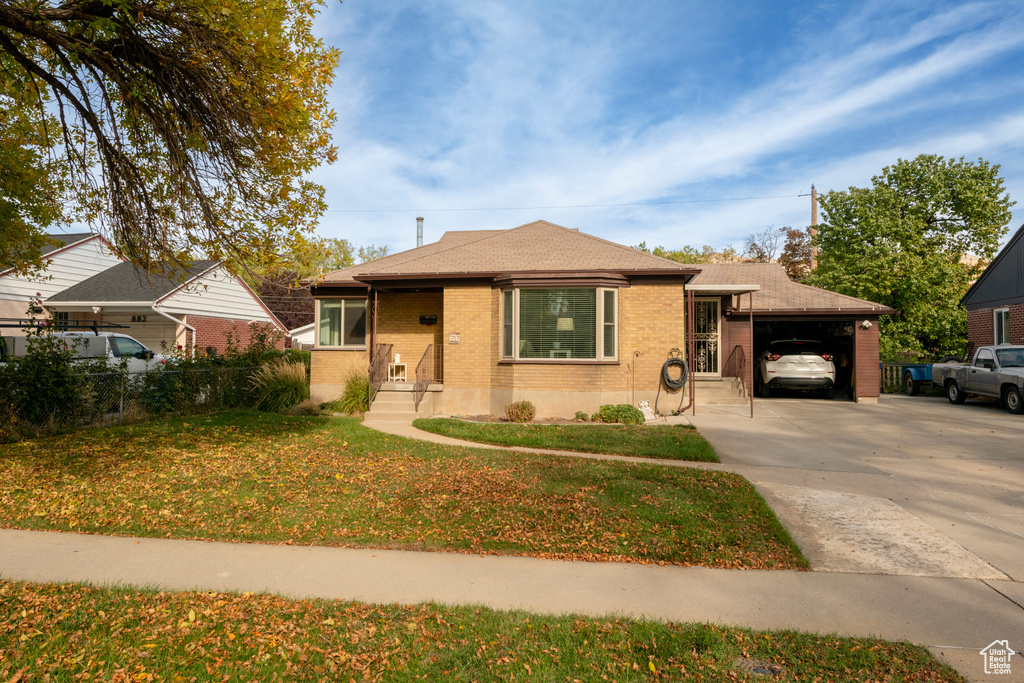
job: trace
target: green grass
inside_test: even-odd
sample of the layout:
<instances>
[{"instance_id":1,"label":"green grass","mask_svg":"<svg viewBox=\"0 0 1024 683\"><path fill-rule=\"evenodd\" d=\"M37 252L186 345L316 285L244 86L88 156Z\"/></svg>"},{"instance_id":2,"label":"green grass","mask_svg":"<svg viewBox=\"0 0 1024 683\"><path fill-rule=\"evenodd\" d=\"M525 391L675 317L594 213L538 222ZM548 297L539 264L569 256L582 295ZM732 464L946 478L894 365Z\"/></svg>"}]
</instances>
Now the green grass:
<instances>
[{"instance_id":1,"label":"green grass","mask_svg":"<svg viewBox=\"0 0 1024 683\"><path fill-rule=\"evenodd\" d=\"M204 681L208 680L385 681L654 681L677 680L712 681L964 681L955 671L937 662L924 647L879 640L730 628L709 624L676 624L624 619L598 619L570 615L557 617L465 607L372 605L350 602L310 600L295 601L269 595L206 593L163 593L69 585L38 585L0 581L0 680L39 680ZM739 657L785 666L782 677L770 679L744 673L735 666Z\"/></svg>"},{"instance_id":2,"label":"green grass","mask_svg":"<svg viewBox=\"0 0 1024 683\"><path fill-rule=\"evenodd\" d=\"M690 425L667 426L621 425L533 425L468 422L464 420L442 418L416 419L414 426L425 431L474 442L506 446L614 454L629 456L706 462L719 462L719 458L709 443Z\"/></svg>"},{"instance_id":3,"label":"green grass","mask_svg":"<svg viewBox=\"0 0 1024 683\"><path fill-rule=\"evenodd\" d=\"M749 568L800 568L807 564L781 524L747 480L735 474L694 469L450 447L381 434L350 418L302 417L255 411L235 411L0 445L0 525L15 528L158 537L526 555L548 558Z\"/></svg>"}]
</instances>

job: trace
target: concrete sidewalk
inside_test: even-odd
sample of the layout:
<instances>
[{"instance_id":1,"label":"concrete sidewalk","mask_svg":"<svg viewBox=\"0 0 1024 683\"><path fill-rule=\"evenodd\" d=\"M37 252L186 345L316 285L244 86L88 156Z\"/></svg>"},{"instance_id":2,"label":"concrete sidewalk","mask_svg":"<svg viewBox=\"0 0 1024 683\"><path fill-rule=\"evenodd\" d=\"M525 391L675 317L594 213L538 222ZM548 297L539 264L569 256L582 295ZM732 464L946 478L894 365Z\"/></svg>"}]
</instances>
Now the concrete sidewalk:
<instances>
[{"instance_id":1,"label":"concrete sidewalk","mask_svg":"<svg viewBox=\"0 0 1024 683\"><path fill-rule=\"evenodd\" d=\"M595 616L617 615L679 621L700 621L767 629L790 629L857 636L876 636L926 645L972 680L983 680L979 650L995 640L1010 639L1012 645L1024 636L1024 584L1007 581L807 572L724 570L608 563L565 562L519 557L267 545L98 536L65 533L0 530L0 577L39 582L89 582L175 590L266 591L297 598L311 597L385 603L479 604L498 609L520 609L549 614L571 612ZM1024 674L1024 666L1015 666L1014 674ZM1024 680L1016 675L999 680Z\"/></svg>"}]
</instances>

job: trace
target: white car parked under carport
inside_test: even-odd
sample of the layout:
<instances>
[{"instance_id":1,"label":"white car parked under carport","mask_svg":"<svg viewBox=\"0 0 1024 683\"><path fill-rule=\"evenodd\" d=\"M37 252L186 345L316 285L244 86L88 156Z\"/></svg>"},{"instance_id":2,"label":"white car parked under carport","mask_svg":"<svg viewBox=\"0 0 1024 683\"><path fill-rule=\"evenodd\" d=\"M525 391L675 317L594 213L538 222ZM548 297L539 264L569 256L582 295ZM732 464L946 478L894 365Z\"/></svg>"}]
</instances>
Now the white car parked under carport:
<instances>
[{"instance_id":1,"label":"white car parked under carport","mask_svg":"<svg viewBox=\"0 0 1024 683\"><path fill-rule=\"evenodd\" d=\"M825 398L832 399L835 394L835 368L832 355L827 351L822 343L815 340L790 339L772 341L759 357L755 381L760 398L768 398L771 394L772 389L779 388L820 391Z\"/></svg>"}]
</instances>

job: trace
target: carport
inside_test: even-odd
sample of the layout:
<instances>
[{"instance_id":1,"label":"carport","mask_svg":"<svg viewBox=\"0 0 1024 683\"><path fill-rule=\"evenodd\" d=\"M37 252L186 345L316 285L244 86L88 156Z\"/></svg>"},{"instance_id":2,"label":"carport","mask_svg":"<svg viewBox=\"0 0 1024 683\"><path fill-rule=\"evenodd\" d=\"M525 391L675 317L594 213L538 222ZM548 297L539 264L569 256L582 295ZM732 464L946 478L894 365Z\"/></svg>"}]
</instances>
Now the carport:
<instances>
[{"instance_id":1,"label":"carport","mask_svg":"<svg viewBox=\"0 0 1024 683\"><path fill-rule=\"evenodd\" d=\"M721 377L740 377L748 394L752 394L751 369L769 342L778 339L813 339L824 343L835 358L837 391L859 402L877 402L880 384L878 317L896 312L880 304L793 282L782 267L773 263L742 263L738 264L706 264L691 285L707 302L707 311L719 310L718 351ZM742 287L747 291L758 286L754 296L730 292L729 288Z\"/></svg>"}]
</instances>

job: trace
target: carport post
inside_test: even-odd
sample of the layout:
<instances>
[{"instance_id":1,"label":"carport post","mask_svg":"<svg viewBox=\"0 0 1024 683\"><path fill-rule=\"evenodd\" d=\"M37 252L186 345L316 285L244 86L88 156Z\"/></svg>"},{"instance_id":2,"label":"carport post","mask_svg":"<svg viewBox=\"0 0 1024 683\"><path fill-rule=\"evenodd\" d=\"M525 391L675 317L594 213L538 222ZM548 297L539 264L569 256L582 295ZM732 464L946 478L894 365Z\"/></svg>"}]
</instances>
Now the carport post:
<instances>
[{"instance_id":1,"label":"carport post","mask_svg":"<svg viewBox=\"0 0 1024 683\"><path fill-rule=\"evenodd\" d=\"M748 387L750 406L750 417L754 418L754 400L753 393L754 389L753 368L754 361L753 344L754 325L753 324L753 291L749 291L749 334L751 358L748 363Z\"/></svg>"}]
</instances>

